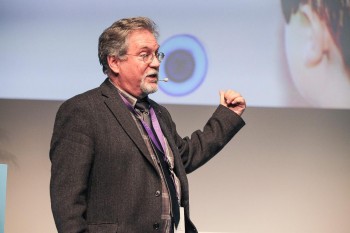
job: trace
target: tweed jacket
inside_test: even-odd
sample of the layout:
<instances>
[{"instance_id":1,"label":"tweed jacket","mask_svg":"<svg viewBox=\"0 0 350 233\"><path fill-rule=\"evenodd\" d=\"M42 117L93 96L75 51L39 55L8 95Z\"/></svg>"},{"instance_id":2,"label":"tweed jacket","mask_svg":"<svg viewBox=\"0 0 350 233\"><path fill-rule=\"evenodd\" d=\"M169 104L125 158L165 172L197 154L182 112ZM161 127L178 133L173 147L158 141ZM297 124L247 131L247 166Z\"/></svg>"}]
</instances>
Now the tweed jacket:
<instances>
[{"instance_id":1,"label":"tweed jacket","mask_svg":"<svg viewBox=\"0 0 350 233\"><path fill-rule=\"evenodd\" d=\"M52 210L56 226L59 233L142 233L157 232L161 218L161 198L159 194L161 187L161 179L138 129L127 108L121 99L116 88L106 79L99 87L76 96L64 102L60 107L57 113L50 147L51 170L50 193ZM174 171L180 180L182 192L181 203L185 210L185 224L187 233L198 232L189 217L189 194L186 174L193 171L205 163L221 150L238 131L244 125L244 121L237 115L222 105L218 107L202 130L197 130L189 137L181 138L176 131L176 126L166 108L151 100L151 105L154 109L164 135L167 139L174 155L175 163Z\"/></svg>"}]
</instances>

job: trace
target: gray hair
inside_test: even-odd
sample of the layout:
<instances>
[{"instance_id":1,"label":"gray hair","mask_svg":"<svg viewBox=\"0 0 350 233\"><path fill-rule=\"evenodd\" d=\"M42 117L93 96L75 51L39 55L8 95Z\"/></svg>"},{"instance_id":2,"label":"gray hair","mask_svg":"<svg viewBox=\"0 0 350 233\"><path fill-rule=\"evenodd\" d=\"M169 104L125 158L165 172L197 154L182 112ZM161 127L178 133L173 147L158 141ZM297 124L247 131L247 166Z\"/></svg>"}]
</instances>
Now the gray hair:
<instances>
[{"instance_id":1,"label":"gray hair","mask_svg":"<svg viewBox=\"0 0 350 233\"><path fill-rule=\"evenodd\" d=\"M157 38L159 34L157 30L157 25L150 19L146 17L135 17L133 18L127 18L121 19L115 22L109 27L103 31L99 38L98 49L98 53L99 61L102 66L103 72L106 74L109 69L109 66L107 60L107 56L116 56L121 59L126 54L128 49L127 38L132 31L139 30L148 30Z\"/></svg>"}]
</instances>

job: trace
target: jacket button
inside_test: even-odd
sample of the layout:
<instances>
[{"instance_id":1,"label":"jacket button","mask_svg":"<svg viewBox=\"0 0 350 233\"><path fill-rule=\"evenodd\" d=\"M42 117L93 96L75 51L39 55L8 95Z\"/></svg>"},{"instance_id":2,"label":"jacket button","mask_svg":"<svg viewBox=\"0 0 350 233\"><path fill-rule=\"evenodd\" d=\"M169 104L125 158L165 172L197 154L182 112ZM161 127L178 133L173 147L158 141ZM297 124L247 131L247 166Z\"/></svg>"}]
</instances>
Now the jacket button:
<instances>
[{"instance_id":1,"label":"jacket button","mask_svg":"<svg viewBox=\"0 0 350 233\"><path fill-rule=\"evenodd\" d=\"M158 197L159 197L161 193L158 189L155 193L155 196Z\"/></svg>"},{"instance_id":2,"label":"jacket button","mask_svg":"<svg viewBox=\"0 0 350 233\"><path fill-rule=\"evenodd\" d=\"M155 223L154 225L153 223L153 228L156 230L158 230L160 226L159 223Z\"/></svg>"}]
</instances>

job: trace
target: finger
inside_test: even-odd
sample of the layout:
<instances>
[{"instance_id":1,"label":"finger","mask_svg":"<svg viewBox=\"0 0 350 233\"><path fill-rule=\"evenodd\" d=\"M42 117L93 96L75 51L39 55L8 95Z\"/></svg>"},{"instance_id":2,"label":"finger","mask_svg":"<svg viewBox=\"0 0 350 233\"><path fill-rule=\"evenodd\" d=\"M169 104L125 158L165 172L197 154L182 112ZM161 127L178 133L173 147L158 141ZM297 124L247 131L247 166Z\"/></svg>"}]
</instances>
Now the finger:
<instances>
[{"instance_id":1,"label":"finger","mask_svg":"<svg viewBox=\"0 0 350 233\"><path fill-rule=\"evenodd\" d=\"M236 97L237 98L242 96L237 92L230 90L226 92L225 95L225 99L227 104L230 104L235 101Z\"/></svg>"},{"instance_id":2,"label":"finger","mask_svg":"<svg viewBox=\"0 0 350 233\"><path fill-rule=\"evenodd\" d=\"M220 92L219 90L220 100L220 104L225 105L223 106L227 106L227 104L225 100L225 92L221 90Z\"/></svg>"},{"instance_id":3,"label":"finger","mask_svg":"<svg viewBox=\"0 0 350 233\"><path fill-rule=\"evenodd\" d=\"M229 104L234 107L235 106L240 106L244 108L245 108L246 102L245 104L245 99L241 96L240 96L236 98Z\"/></svg>"}]
</instances>

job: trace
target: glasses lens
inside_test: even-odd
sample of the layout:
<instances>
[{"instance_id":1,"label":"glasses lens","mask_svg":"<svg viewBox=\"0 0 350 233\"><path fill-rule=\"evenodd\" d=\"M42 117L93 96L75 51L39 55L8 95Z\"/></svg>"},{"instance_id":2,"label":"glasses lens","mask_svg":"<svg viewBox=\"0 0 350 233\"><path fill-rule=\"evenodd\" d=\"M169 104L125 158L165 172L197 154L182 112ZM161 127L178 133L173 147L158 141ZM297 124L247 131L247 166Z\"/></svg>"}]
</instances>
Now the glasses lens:
<instances>
[{"instance_id":1,"label":"glasses lens","mask_svg":"<svg viewBox=\"0 0 350 233\"><path fill-rule=\"evenodd\" d=\"M160 63L163 59L165 55L163 54L165 53L160 52L155 54L150 54L146 56L143 56L143 61L146 63L153 63L151 62L155 59L153 58L157 58Z\"/></svg>"},{"instance_id":2,"label":"glasses lens","mask_svg":"<svg viewBox=\"0 0 350 233\"><path fill-rule=\"evenodd\" d=\"M165 55L163 54L165 53L160 52L156 54L157 58L159 61L160 63L162 61Z\"/></svg>"}]
</instances>

